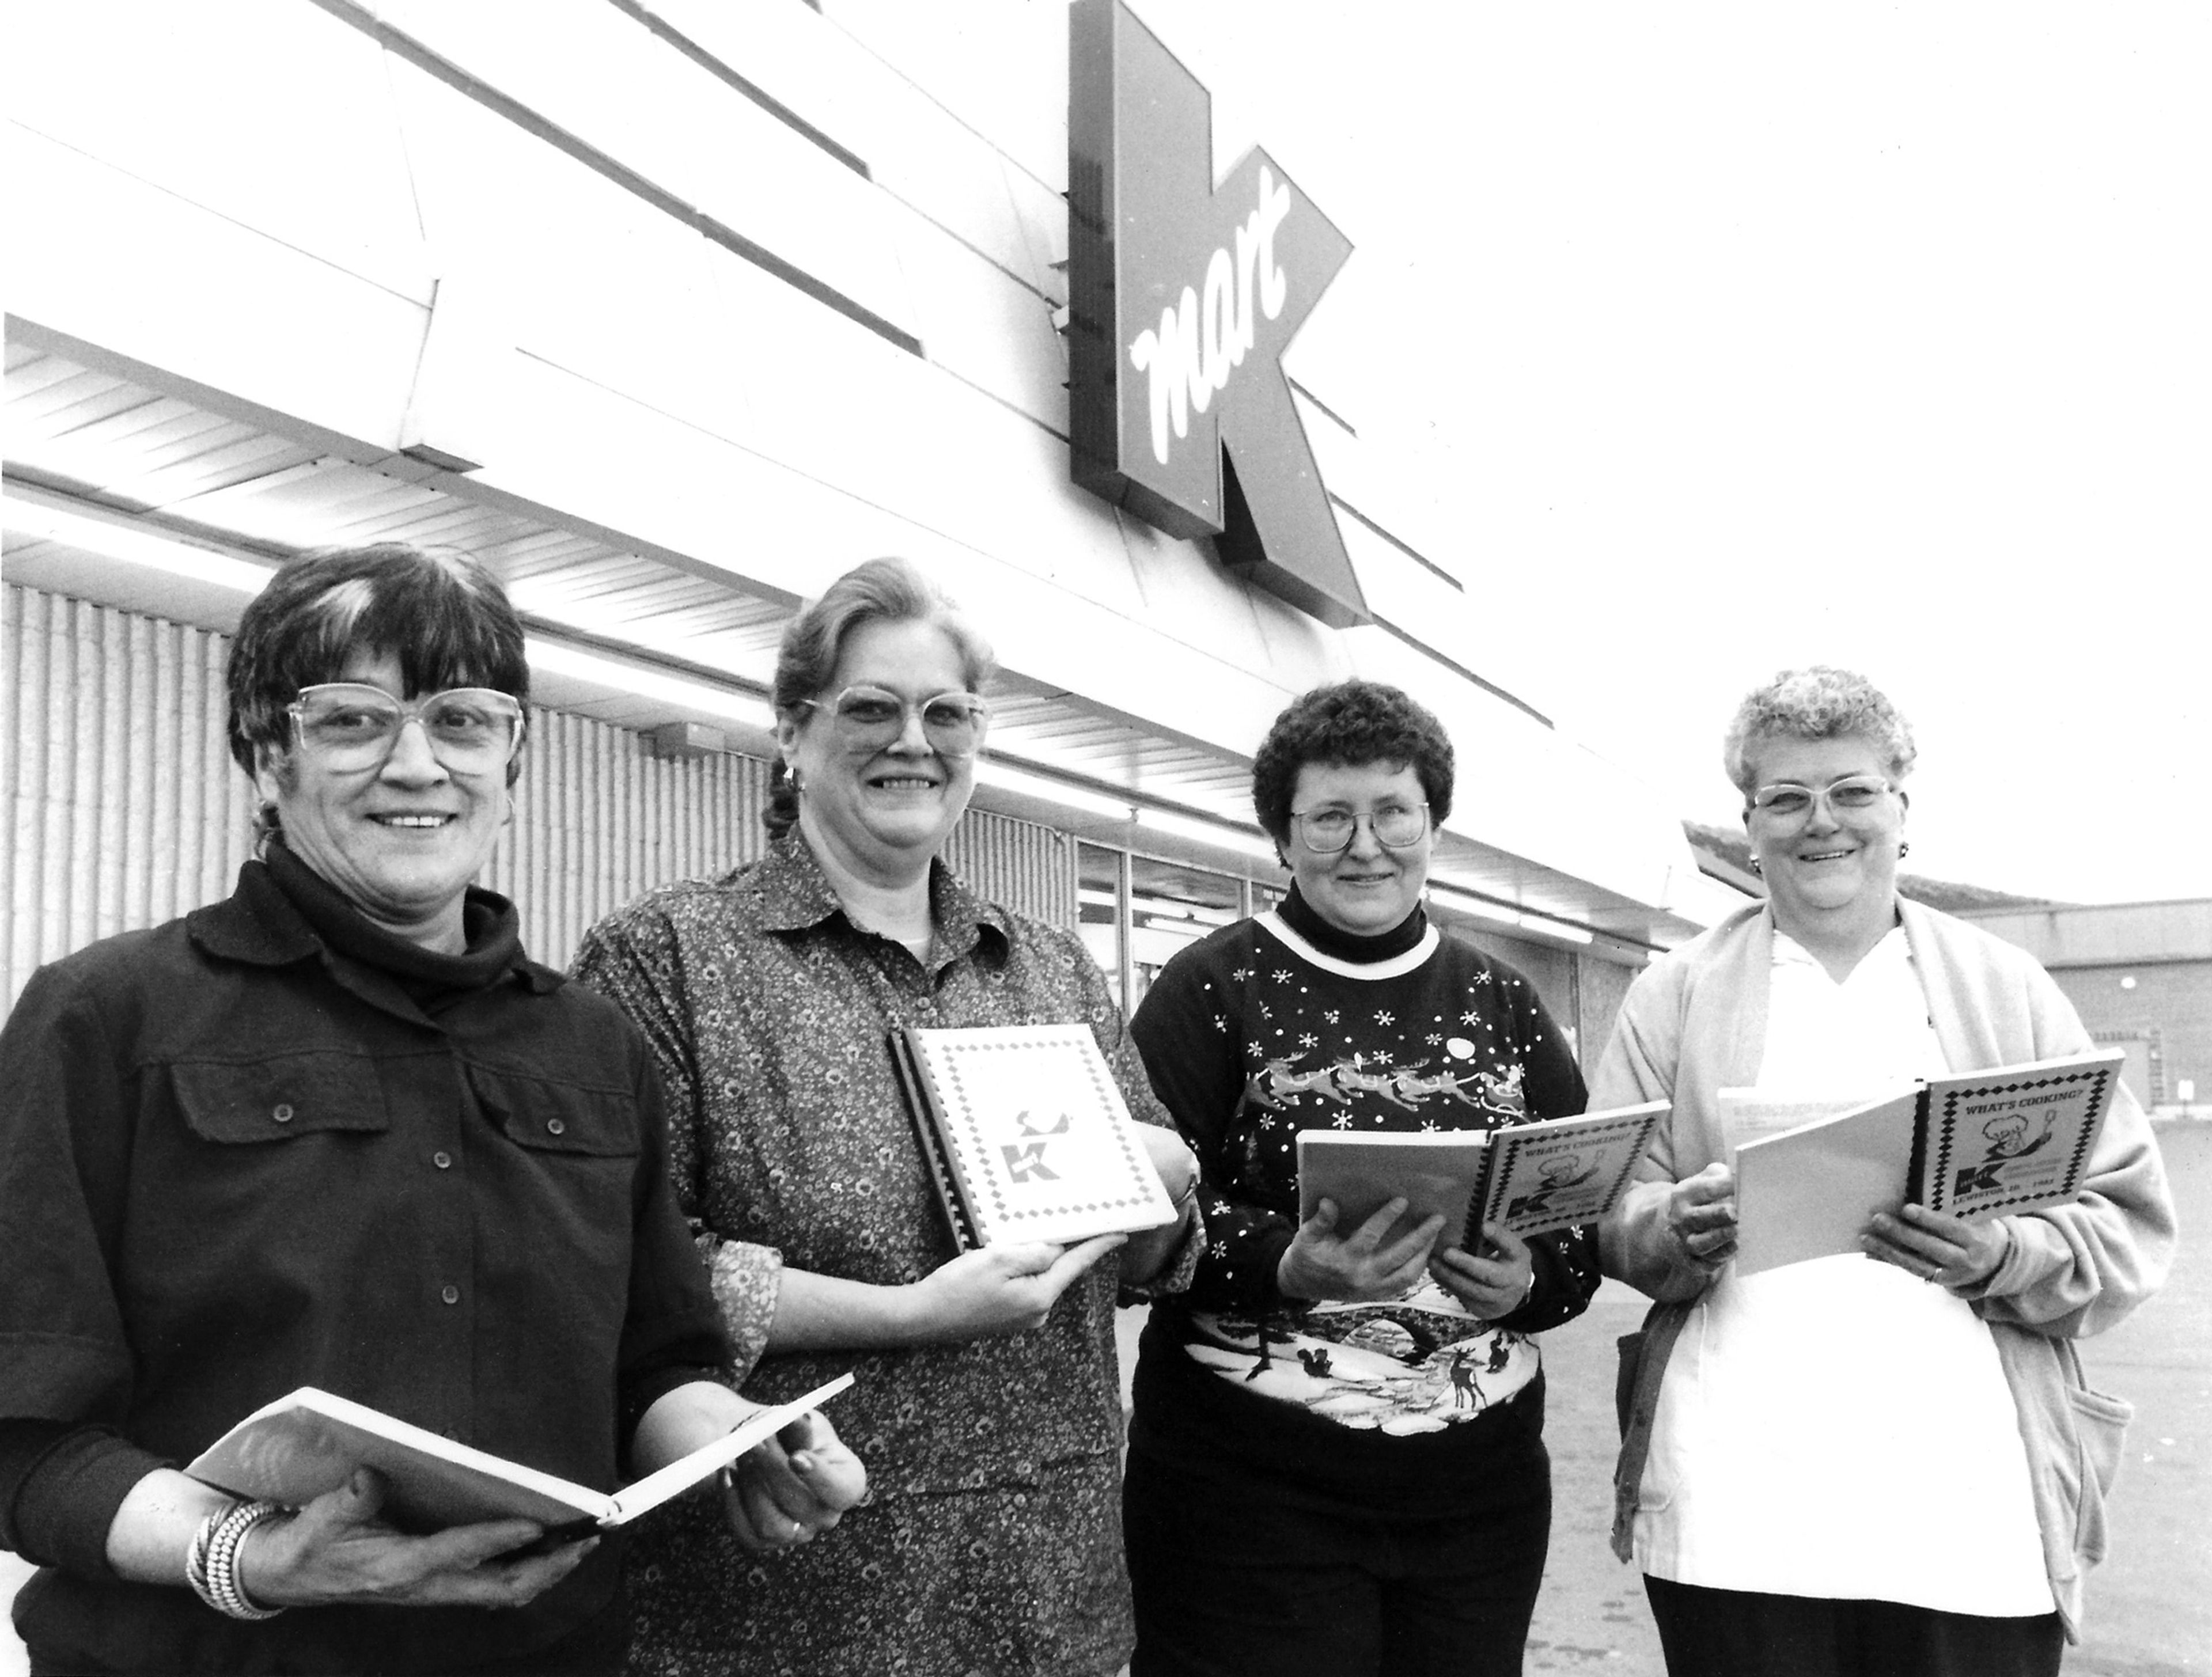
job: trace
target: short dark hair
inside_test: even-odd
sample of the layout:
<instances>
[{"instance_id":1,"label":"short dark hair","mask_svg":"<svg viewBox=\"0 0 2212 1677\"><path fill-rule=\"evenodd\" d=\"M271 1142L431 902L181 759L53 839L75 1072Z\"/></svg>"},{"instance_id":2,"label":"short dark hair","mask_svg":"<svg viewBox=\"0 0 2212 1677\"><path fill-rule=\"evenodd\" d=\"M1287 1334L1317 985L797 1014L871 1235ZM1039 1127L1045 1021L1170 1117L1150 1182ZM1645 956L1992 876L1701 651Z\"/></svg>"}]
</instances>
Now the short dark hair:
<instances>
[{"instance_id":1,"label":"short dark hair","mask_svg":"<svg viewBox=\"0 0 2212 1677\"><path fill-rule=\"evenodd\" d=\"M286 710L303 688L339 678L349 657L359 648L389 653L397 659L408 696L459 686L486 686L527 702L528 673L522 626L498 580L475 560L456 551L389 543L306 553L286 562L244 611L228 662L228 738L233 756L250 777L264 749L283 754L291 744ZM520 755L509 766L509 784L520 771Z\"/></svg>"},{"instance_id":2,"label":"short dark hair","mask_svg":"<svg viewBox=\"0 0 2212 1677\"><path fill-rule=\"evenodd\" d=\"M779 718L799 715L805 702L822 696L836 673L846 644L854 632L872 622L922 622L942 629L957 651L967 690L981 694L997 671L991 647L951 601L912 562L896 556L870 559L847 571L800 611L783 633L770 693L770 702ZM799 819L798 793L779 752L772 765L764 823L772 834L783 832Z\"/></svg>"},{"instance_id":3,"label":"short dark hair","mask_svg":"<svg viewBox=\"0 0 2212 1677\"><path fill-rule=\"evenodd\" d=\"M1425 791L1432 827L1440 827L1450 813L1455 761L1450 741L1437 717L1396 687L1356 678L1310 690L1295 700L1277 716L1255 756L1253 776L1253 805L1261 824L1279 845L1288 842L1292 799L1300 770L1311 763L1355 768L1375 763L1413 769Z\"/></svg>"}]
</instances>

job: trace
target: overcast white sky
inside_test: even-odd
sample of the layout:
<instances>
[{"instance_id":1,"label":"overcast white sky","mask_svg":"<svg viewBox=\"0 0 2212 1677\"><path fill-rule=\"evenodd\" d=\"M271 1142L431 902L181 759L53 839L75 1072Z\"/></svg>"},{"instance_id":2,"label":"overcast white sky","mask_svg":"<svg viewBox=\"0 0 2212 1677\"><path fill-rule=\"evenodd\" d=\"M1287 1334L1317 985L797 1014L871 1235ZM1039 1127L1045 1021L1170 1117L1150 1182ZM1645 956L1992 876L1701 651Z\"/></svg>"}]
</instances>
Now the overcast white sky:
<instances>
[{"instance_id":1,"label":"overcast white sky","mask_svg":"<svg viewBox=\"0 0 2212 1677\"><path fill-rule=\"evenodd\" d=\"M1739 807L1717 765L1717 739L1737 698L1780 666L1826 660L1862 668L1904 707L1919 737L1911 869L2078 902L2212 894L2212 7L2171 5L1844 7L1133 0L1139 12L1211 88L1222 162L1256 141L1348 232L1356 253L1294 347L1294 369L1412 472L1425 542L1449 556L1498 629L1464 658L1645 779L1685 816L1730 824Z\"/></svg>"}]
</instances>

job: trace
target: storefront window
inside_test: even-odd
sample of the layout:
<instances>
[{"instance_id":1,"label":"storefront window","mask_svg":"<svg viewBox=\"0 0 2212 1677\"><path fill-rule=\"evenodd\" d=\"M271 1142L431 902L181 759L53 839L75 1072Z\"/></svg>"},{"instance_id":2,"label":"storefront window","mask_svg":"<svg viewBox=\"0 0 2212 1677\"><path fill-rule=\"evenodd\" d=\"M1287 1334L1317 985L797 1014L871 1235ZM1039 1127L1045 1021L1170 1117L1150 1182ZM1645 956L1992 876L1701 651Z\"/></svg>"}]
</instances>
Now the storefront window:
<instances>
[{"instance_id":1,"label":"storefront window","mask_svg":"<svg viewBox=\"0 0 2212 1677\"><path fill-rule=\"evenodd\" d=\"M1280 892L1237 877L1093 845L1079 845L1080 936L1108 978L1109 985L1125 1013L1133 1012L1159 969L1183 946L1280 900Z\"/></svg>"},{"instance_id":2,"label":"storefront window","mask_svg":"<svg viewBox=\"0 0 2212 1677\"><path fill-rule=\"evenodd\" d=\"M1133 972L1132 1008L1138 1004L1161 968L1177 952L1216 929L1242 919L1244 883L1235 878L1144 857L1133 857L1130 943Z\"/></svg>"},{"instance_id":3,"label":"storefront window","mask_svg":"<svg viewBox=\"0 0 2212 1677\"><path fill-rule=\"evenodd\" d=\"M1124 916L1121 908L1121 869L1125 858L1121 852L1086 843L1079 845L1079 936L1106 976L1109 989L1125 1013L1129 1010L1122 994L1123 983Z\"/></svg>"}]
</instances>

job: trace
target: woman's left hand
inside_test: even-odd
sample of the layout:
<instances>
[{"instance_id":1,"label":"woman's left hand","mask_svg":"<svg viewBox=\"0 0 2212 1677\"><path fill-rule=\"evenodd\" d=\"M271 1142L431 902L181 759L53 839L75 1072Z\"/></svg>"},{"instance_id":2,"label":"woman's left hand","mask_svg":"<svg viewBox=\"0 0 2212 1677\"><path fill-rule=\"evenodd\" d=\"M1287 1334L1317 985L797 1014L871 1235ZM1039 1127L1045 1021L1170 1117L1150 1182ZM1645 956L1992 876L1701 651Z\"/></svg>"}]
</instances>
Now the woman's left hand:
<instances>
[{"instance_id":1,"label":"woman's left hand","mask_svg":"<svg viewBox=\"0 0 2212 1677\"><path fill-rule=\"evenodd\" d=\"M1525 1302L1533 1288L1533 1260L1527 1243L1500 1224L1488 1221L1483 1226L1485 1255L1477 1257L1455 1246L1432 1253L1429 1264L1430 1275L1478 1320L1491 1321L1510 1314Z\"/></svg>"},{"instance_id":2,"label":"woman's left hand","mask_svg":"<svg viewBox=\"0 0 2212 1677\"><path fill-rule=\"evenodd\" d=\"M725 1512L739 1541L754 1551L772 1552L805 1544L837 1524L844 1511L861 1502L866 1492L866 1473L857 1456L840 1442L827 1419L810 1412L742 1457L722 1478Z\"/></svg>"},{"instance_id":3,"label":"woman's left hand","mask_svg":"<svg viewBox=\"0 0 2212 1677\"><path fill-rule=\"evenodd\" d=\"M1197 1188L1200 1174L1199 1162L1177 1131L1156 1125L1139 1124L1133 1127L1150 1164L1171 1200L1180 1207Z\"/></svg>"},{"instance_id":4,"label":"woman's left hand","mask_svg":"<svg viewBox=\"0 0 2212 1677\"><path fill-rule=\"evenodd\" d=\"M1997 1271L2010 1247L2010 1236L2002 1218L1971 1223L1908 1203L1898 1215L1877 1212L1860 1243L1869 1256L1893 1265L1922 1279L1956 1291L1978 1286Z\"/></svg>"}]
</instances>

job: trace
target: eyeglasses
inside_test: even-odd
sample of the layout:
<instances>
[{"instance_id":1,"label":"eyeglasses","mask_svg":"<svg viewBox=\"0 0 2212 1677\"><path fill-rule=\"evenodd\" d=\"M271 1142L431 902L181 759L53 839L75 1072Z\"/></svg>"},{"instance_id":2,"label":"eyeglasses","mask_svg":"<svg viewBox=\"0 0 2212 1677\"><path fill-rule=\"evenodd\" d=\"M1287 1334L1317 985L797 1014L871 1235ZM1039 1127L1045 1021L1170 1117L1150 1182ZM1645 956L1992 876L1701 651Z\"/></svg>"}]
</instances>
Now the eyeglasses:
<instances>
[{"instance_id":1,"label":"eyeglasses","mask_svg":"<svg viewBox=\"0 0 2212 1677\"><path fill-rule=\"evenodd\" d=\"M1839 816L1869 810L1893 789L1889 781L1881 775L1867 775L1842 778L1820 789L1787 781L1759 787L1751 797L1751 808L1782 822L1794 823L1809 820L1816 805L1825 799L1832 811Z\"/></svg>"},{"instance_id":2,"label":"eyeglasses","mask_svg":"<svg viewBox=\"0 0 2212 1677\"><path fill-rule=\"evenodd\" d=\"M1403 849L1419 843L1428 829L1428 805L1388 805L1365 814L1335 806L1291 813L1291 820L1305 848L1320 854L1341 853L1352 843L1358 823L1364 822L1378 843L1386 848Z\"/></svg>"},{"instance_id":3,"label":"eyeglasses","mask_svg":"<svg viewBox=\"0 0 2212 1677\"><path fill-rule=\"evenodd\" d=\"M919 714L924 739L932 750L947 758L965 758L979 750L989 719L988 705L978 694L952 690L913 702L884 688L864 684L848 687L831 701L803 700L800 704L828 712L838 742L854 754L870 754L884 750L904 736L908 717Z\"/></svg>"},{"instance_id":4,"label":"eyeglasses","mask_svg":"<svg viewBox=\"0 0 2212 1677\"><path fill-rule=\"evenodd\" d=\"M363 684L331 682L303 688L288 708L301 745L337 771L379 768L390 757L408 720L419 721L434 756L451 772L480 773L504 767L518 751L526 726L522 706L513 696L495 690L471 687L447 690L403 703L380 688Z\"/></svg>"}]
</instances>

